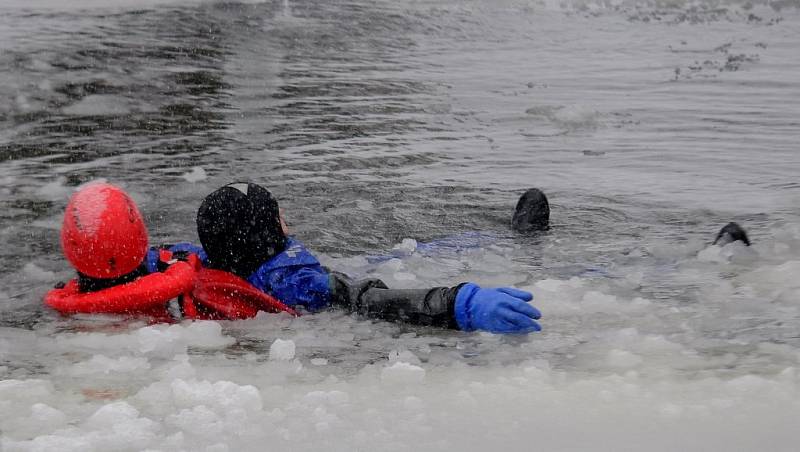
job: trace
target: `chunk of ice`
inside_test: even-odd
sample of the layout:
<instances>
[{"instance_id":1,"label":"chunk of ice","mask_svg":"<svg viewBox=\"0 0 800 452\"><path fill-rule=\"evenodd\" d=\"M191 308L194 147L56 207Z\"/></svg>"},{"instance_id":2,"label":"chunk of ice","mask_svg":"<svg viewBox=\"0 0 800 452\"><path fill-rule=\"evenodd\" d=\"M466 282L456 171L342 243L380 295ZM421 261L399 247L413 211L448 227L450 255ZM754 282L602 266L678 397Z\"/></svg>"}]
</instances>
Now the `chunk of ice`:
<instances>
[{"instance_id":1,"label":"chunk of ice","mask_svg":"<svg viewBox=\"0 0 800 452\"><path fill-rule=\"evenodd\" d=\"M631 368L640 365L643 361L643 359L635 354L627 351L614 349L609 352L606 359L609 366L617 368Z\"/></svg>"},{"instance_id":2,"label":"chunk of ice","mask_svg":"<svg viewBox=\"0 0 800 452\"><path fill-rule=\"evenodd\" d=\"M45 281L49 282L55 280L55 273L51 271L45 270L33 263L31 262L25 264L23 268L23 273L27 279L35 281Z\"/></svg>"},{"instance_id":3,"label":"chunk of ice","mask_svg":"<svg viewBox=\"0 0 800 452\"><path fill-rule=\"evenodd\" d=\"M208 179L207 178L207 174L205 170L201 167L197 166L198 167L193 167L192 171L189 172L182 175L183 179L191 183L194 183Z\"/></svg>"},{"instance_id":4,"label":"chunk of ice","mask_svg":"<svg viewBox=\"0 0 800 452\"><path fill-rule=\"evenodd\" d=\"M241 385L228 381L217 381L213 383L207 381L183 380L177 379L172 381L171 386L174 403L180 407L189 407L201 405L207 406L217 411L224 412L234 409L251 412L261 410L263 405L261 395L256 387L249 385Z\"/></svg>"},{"instance_id":5,"label":"chunk of ice","mask_svg":"<svg viewBox=\"0 0 800 452\"><path fill-rule=\"evenodd\" d=\"M401 243L396 245L392 248L394 252L398 255L403 256L407 256L413 253L417 249L417 244L416 240L409 238L404 238Z\"/></svg>"},{"instance_id":6,"label":"chunk of ice","mask_svg":"<svg viewBox=\"0 0 800 452\"><path fill-rule=\"evenodd\" d=\"M418 384L423 382L425 378L426 372L423 368L406 362L397 361L389 367L385 367L381 373L381 381L385 383L394 384Z\"/></svg>"},{"instance_id":7,"label":"chunk of ice","mask_svg":"<svg viewBox=\"0 0 800 452\"><path fill-rule=\"evenodd\" d=\"M92 415L87 419L87 426L96 430L110 430L116 425L128 420L139 418L139 411L127 402L123 401L118 401L102 406Z\"/></svg>"},{"instance_id":8,"label":"chunk of ice","mask_svg":"<svg viewBox=\"0 0 800 452\"><path fill-rule=\"evenodd\" d=\"M294 342L291 340L276 339L270 346L269 355L269 359L275 361L291 361L295 356L296 347Z\"/></svg>"},{"instance_id":9,"label":"chunk of ice","mask_svg":"<svg viewBox=\"0 0 800 452\"><path fill-rule=\"evenodd\" d=\"M129 373L141 370L149 370L151 366L147 359L143 357L134 357L122 356L116 359L110 358L103 355L94 355L90 360L74 364L70 370L70 373L77 376L82 375L120 373Z\"/></svg>"}]
</instances>

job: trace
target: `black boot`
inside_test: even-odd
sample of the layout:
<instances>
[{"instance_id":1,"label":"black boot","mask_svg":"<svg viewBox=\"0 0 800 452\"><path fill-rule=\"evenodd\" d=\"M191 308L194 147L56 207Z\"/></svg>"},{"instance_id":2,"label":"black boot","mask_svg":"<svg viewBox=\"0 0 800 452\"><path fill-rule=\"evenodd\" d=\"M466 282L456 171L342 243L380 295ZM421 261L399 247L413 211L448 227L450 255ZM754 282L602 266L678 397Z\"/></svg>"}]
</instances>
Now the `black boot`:
<instances>
[{"instance_id":1,"label":"black boot","mask_svg":"<svg viewBox=\"0 0 800 452\"><path fill-rule=\"evenodd\" d=\"M729 243L741 240L745 245L750 246L750 242L744 229L734 222L731 222L724 226L719 232L713 244L723 246Z\"/></svg>"},{"instance_id":2,"label":"black boot","mask_svg":"<svg viewBox=\"0 0 800 452\"><path fill-rule=\"evenodd\" d=\"M518 232L525 232L540 231L549 229L549 217L550 213L549 204L547 198L543 192L536 188L530 188L520 198L516 206L511 225L512 229Z\"/></svg>"}]
</instances>

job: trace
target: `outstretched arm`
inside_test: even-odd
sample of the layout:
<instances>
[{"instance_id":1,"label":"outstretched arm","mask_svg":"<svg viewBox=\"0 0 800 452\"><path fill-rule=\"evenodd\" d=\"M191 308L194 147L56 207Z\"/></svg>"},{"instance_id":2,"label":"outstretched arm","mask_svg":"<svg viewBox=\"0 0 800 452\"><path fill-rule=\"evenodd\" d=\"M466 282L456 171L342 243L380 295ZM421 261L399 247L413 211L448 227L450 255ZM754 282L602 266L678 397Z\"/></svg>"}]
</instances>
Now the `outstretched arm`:
<instances>
[{"instance_id":1,"label":"outstretched arm","mask_svg":"<svg viewBox=\"0 0 800 452\"><path fill-rule=\"evenodd\" d=\"M450 328L459 328L455 322L454 309L456 294L460 286L452 288L442 287L427 289L390 289L381 281L377 279L355 280L341 273L330 272L331 304L362 315L393 321L402 321L422 325L427 325Z\"/></svg>"},{"instance_id":2,"label":"outstretched arm","mask_svg":"<svg viewBox=\"0 0 800 452\"><path fill-rule=\"evenodd\" d=\"M468 331L480 330L498 333L510 333L523 334L542 330L535 320L540 318L540 312L528 303L532 298L531 293L511 288L485 289L470 282L453 287L439 287L427 289L390 289L379 279L371 279L356 281L341 273L330 272L331 304L366 316L393 321L402 321L420 325L428 325Z\"/></svg>"}]
</instances>

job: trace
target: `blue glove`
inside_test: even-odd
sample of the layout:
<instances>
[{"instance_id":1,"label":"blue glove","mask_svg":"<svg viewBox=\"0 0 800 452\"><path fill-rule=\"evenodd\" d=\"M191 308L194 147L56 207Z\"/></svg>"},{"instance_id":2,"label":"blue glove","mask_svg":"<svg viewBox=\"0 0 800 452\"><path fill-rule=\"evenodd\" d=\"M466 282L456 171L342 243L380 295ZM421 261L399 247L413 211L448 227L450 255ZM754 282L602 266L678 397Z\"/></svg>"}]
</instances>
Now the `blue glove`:
<instances>
[{"instance_id":1,"label":"blue glove","mask_svg":"<svg viewBox=\"0 0 800 452\"><path fill-rule=\"evenodd\" d=\"M480 288L477 284L468 283L460 288L456 296L455 307L455 319L460 329L464 331L482 330L497 333L525 334L541 330L541 326L533 319L539 319L541 315L539 311L526 302L532 300L533 296L528 292L512 288Z\"/></svg>"}]
</instances>

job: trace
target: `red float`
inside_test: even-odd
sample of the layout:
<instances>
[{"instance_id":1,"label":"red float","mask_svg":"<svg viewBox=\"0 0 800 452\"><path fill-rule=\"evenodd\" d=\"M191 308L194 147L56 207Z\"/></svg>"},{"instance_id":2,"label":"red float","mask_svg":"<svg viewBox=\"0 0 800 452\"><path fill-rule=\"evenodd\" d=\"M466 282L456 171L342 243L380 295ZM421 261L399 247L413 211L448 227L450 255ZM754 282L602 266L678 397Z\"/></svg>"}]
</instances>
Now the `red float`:
<instances>
[{"instance_id":1,"label":"red float","mask_svg":"<svg viewBox=\"0 0 800 452\"><path fill-rule=\"evenodd\" d=\"M184 294L190 293L194 285L195 268L188 262L179 261L172 264L164 272L154 273L140 277L134 281L94 292L79 293L77 279L70 280L64 288L50 290L46 295L44 300L47 305L63 314L86 313L129 314L152 314L154 309L164 310L167 302Z\"/></svg>"},{"instance_id":2,"label":"red float","mask_svg":"<svg viewBox=\"0 0 800 452\"><path fill-rule=\"evenodd\" d=\"M227 272L211 269L203 269L196 255L189 254L187 261L173 261L170 251L160 250L160 261L170 264L165 271L148 274L128 283L93 292L80 292L77 279L73 279L63 287L49 291L45 297L45 303L62 314L93 313L134 315L149 317L155 321L174 321L167 309L168 302L179 297L185 319L230 320L254 318L260 310L271 313L286 312L297 317L297 312L275 298L258 290L245 280Z\"/></svg>"},{"instance_id":3,"label":"red float","mask_svg":"<svg viewBox=\"0 0 800 452\"><path fill-rule=\"evenodd\" d=\"M244 279L227 272L219 270L205 268L198 271L195 276L194 288L192 295L198 307L209 309L217 315L211 314L212 318L233 320L255 317L258 311L263 311L273 313L286 312L294 316L300 315L294 310L275 298L257 289Z\"/></svg>"}]
</instances>

